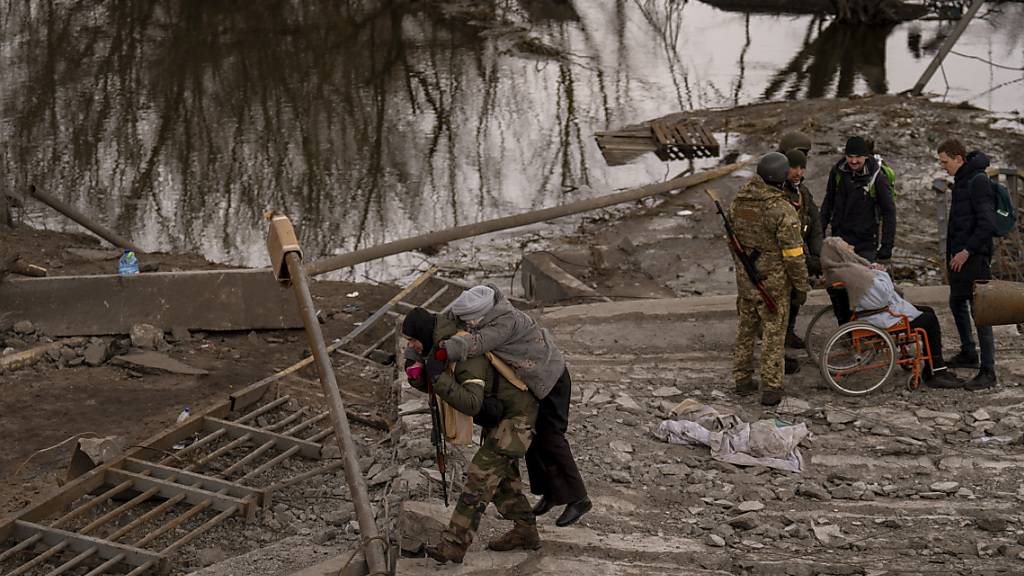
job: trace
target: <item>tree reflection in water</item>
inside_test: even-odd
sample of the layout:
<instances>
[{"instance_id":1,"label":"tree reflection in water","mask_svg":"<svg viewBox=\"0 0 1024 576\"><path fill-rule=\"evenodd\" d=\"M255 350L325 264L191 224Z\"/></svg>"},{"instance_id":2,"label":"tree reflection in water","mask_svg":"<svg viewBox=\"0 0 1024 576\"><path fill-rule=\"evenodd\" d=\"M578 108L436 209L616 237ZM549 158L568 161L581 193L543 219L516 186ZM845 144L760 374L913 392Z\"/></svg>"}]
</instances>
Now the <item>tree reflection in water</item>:
<instances>
[{"instance_id":1,"label":"tree reflection in water","mask_svg":"<svg viewBox=\"0 0 1024 576\"><path fill-rule=\"evenodd\" d=\"M822 28L824 17L817 17L810 22L802 49L781 69L774 75L762 94L765 99L773 99L782 96L791 99L830 96L846 97L855 93L858 78L862 79L873 93L882 94L888 92L885 63L886 57L886 40L893 29L892 25L854 25L832 22Z\"/></svg>"}]
</instances>

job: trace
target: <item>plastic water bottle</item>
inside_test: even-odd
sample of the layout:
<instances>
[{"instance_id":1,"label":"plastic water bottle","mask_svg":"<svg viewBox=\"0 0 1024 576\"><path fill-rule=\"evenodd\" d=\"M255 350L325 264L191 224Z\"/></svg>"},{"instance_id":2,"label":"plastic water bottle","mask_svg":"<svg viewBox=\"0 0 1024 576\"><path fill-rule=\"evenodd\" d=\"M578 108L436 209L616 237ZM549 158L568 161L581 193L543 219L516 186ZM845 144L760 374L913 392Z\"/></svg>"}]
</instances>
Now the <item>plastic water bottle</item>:
<instances>
[{"instance_id":1,"label":"plastic water bottle","mask_svg":"<svg viewBox=\"0 0 1024 576\"><path fill-rule=\"evenodd\" d=\"M132 275L139 274L139 262L134 252L128 249L125 249L118 263L118 273L121 275Z\"/></svg>"},{"instance_id":2,"label":"plastic water bottle","mask_svg":"<svg viewBox=\"0 0 1024 576\"><path fill-rule=\"evenodd\" d=\"M190 409L187 405L178 416L175 422L179 424L185 421L190 417Z\"/></svg>"}]
</instances>

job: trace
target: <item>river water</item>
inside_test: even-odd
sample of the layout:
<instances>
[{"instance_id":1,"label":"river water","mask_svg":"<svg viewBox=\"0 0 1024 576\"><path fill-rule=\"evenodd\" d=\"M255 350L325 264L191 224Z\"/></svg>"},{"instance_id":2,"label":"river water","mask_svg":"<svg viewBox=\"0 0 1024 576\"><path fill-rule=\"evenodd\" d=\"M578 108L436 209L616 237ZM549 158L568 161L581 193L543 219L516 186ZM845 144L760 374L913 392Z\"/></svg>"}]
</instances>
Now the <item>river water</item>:
<instances>
[{"instance_id":1,"label":"river water","mask_svg":"<svg viewBox=\"0 0 1024 576\"><path fill-rule=\"evenodd\" d=\"M660 180L677 170L650 157L624 167L607 168L592 137L595 132L683 110L792 98L899 92L913 85L952 23L929 19L890 27L842 27L819 15L728 13L696 0L480 1L471 14L430 2L338 1L273 2L103 1L46 2L3 0L0 20L0 186L18 193L32 184L61 197L151 251L198 251L214 262L266 266L264 213L272 210L292 216L308 257L333 254L450 226L553 205L614 189ZM941 98L1011 113L1024 103L1024 3L987 4L926 90ZM377 278L398 277L423 259L410 254L363 266L358 272ZM30 200L22 220L41 228L75 228Z\"/></svg>"}]
</instances>

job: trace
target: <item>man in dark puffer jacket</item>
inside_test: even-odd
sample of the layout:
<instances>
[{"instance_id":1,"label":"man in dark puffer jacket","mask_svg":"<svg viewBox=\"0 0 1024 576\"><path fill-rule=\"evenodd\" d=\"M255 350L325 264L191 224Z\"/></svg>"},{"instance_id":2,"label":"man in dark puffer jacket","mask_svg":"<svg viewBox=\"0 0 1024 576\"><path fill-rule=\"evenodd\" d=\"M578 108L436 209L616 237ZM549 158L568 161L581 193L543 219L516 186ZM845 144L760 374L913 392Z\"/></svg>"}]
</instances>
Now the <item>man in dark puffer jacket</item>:
<instances>
[{"instance_id":1,"label":"man in dark puffer jacket","mask_svg":"<svg viewBox=\"0 0 1024 576\"><path fill-rule=\"evenodd\" d=\"M832 229L829 235L839 237L854 247L857 254L870 262L887 261L891 258L895 238L896 224L896 211L891 188L887 177L878 160L872 156L867 143L862 137L854 136L848 139L845 149L845 156L832 168L827 181L826 195L820 210L821 225L824 230ZM881 222L881 238L879 241L879 218Z\"/></svg>"},{"instance_id":2,"label":"man in dark puffer jacket","mask_svg":"<svg viewBox=\"0 0 1024 576\"><path fill-rule=\"evenodd\" d=\"M946 256L949 273L950 305L961 343L961 351L947 364L953 367L978 368L978 358L972 332L972 318L970 308L974 281L992 278L990 264L993 251L993 237L996 229L995 194L985 170L989 165L989 158L979 150L967 153L963 144L954 138L939 144L938 153L939 163L954 179L947 232ZM994 340L992 326L976 326L981 355L978 375L964 385L967 390L978 390L991 387L997 383L994 362Z\"/></svg>"}]
</instances>

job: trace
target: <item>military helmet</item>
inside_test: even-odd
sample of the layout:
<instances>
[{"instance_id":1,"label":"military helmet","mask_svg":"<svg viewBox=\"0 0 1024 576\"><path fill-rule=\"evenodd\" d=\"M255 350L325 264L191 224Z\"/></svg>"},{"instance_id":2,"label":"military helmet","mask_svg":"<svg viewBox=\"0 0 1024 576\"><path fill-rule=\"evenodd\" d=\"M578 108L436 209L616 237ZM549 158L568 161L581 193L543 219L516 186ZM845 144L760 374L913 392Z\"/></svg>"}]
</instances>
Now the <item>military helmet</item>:
<instances>
[{"instance_id":1,"label":"military helmet","mask_svg":"<svg viewBox=\"0 0 1024 576\"><path fill-rule=\"evenodd\" d=\"M798 149L807 154L813 146L813 144L809 136L801 132L788 132L782 135L779 145L779 152L784 154L794 149Z\"/></svg>"},{"instance_id":2,"label":"military helmet","mask_svg":"<svg viewBox=\"0 0 1024 576\"><path fill-rule=\"evenodd\" d=\"M757 166L757 174L767 183L773 185L778 185L784 182L787 178L790 165L789 160L786 156L778 152L771 152L761 157Z\"/></svg>"}]
</instances>

